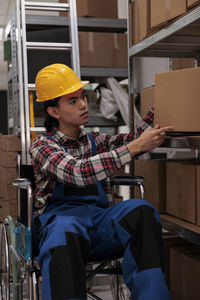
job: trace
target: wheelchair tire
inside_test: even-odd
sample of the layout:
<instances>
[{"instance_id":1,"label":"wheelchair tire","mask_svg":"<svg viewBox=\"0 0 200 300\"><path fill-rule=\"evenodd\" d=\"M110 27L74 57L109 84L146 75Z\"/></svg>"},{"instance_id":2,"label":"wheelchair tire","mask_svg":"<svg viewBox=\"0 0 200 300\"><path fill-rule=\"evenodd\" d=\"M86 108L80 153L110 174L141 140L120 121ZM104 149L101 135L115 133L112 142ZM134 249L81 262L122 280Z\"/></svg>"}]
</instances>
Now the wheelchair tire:
<instances>
[{"instance_id":1,"label":"wheelchair tire","mask_svg":"<svg viewBox=\"0 0 200 300\"><path fill-rule=\"evenodd\" d=\"M109 281L112 297L113 300L130 300L131 298L130 292L129 291L124 282L121 274L117 274L113 275L110 275L109 277ZM112 261L110 267L120 267L121 265L121 264L120 260L114 260L116 261Z\"/></svg>"},{"instance_id":2,"label":"wheelchair tire","mask_svg":"<svg viewBox=\"0 0 200 300\"><path fill-rule=\"evenodd\" d=\"M20 267L20 263L17 261L15 256L10 249L10 245L12 245L15 250L17 250L17 241L15 231L16 226L16 222L14 221L13 217L9 216L7 216L5 221L7 232L8 242L9 254L10 268L9 272L10 288L12 287L11 291L12 297L13 300L22 300L23 298L23 281L24 281L22 272Z\"/></svg>"},{"instance_id":3,"label":"wheelchair tire","mask_svg":"<svg viewBox=\"0 0 200 300\"><path fill-rule=\"evenodd\" d=\"M10 264L9 249L9 245L7 229L5 224L1 224L0 227L0 299L3 300L10 300Z\"/></svg>"}]
</instances>

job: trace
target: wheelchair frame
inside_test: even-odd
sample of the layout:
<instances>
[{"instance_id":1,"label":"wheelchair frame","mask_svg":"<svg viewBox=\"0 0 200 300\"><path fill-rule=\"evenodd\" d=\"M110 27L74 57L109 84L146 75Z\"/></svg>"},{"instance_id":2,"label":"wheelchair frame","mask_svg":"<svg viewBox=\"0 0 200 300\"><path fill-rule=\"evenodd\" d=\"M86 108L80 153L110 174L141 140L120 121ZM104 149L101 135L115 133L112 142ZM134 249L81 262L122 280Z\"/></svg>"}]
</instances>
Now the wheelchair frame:
<instances>
[{"instance_id":1,"label":"wheelchair frame","mask_svg":"<svg viewBox=\"0 0 200 300\"><path fill-rule=\"evenodd\" d=\"M30 300L40 300L38 285L38 278L40 275L40 271L35 260L32 256L31 249L31 230L32 216L33 196L33 192L31 180L19 177L12 183L20 190L26 190L27 194L27 226L25 226L17 220L14 221L13 217L9 216L6 218L4 223L0 225L0 300L11 300L11 283L12 285L13 300L23 300L23 287L25 279L28 277L28 287L29 289L28 296ZM107 260L89 263L97 265L94 270L91 268L87 270L87 282L93 278L97 274L108 274L112 276L110 283L112 295L114 300L126 299L121 288L120 289L119 277L121 270L119 259L121 256L117 257L112 257ZM143 184L144 178L140 176L132 176L122 175L111 178L111 185L130 185L139 187L142 200L144 197L144 189ZM103 300L97 296L88 288L87 291L88 298L96 300ZM20 221L20 199L18 200L18 218ZM20 192L18 194L20 198Z\"/></svg>"}]
</instances>

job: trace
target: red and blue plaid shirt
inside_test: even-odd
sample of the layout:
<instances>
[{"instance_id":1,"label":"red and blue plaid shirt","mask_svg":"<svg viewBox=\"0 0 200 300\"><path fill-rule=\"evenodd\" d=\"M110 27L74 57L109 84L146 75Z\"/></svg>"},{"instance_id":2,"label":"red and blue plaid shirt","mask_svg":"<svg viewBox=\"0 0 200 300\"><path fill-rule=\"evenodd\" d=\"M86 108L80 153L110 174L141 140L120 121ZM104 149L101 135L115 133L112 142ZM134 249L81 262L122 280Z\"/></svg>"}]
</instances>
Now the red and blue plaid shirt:
<instances>
[{"instance_id":1,"label":"red and blue plaid shirt","mask_svg":"<svg viewBox=\"0 0 200 300\"><path fill-rule=\"evenodd\" d=\"M93 157L91 143L86 133L81 128L79 137L76 139L69 138L56 128L52 132L40 137L36 139L29 151L31 157L35 175L36 185L34 196L34 215L37 216L43 212L52 194L56 181L64 183L71 183L80 186L85 186L108 178L105 190L109 200L111 200L111 188L109 182L109 177L117 173L122 166L131 161L131 157L126 144L135 139L148 127L153 125L154 112L153 107L149 112L136 132L137 133L121 134L111 136L97 132L92 132L92 135L96 144L97 154Z\"/></svg>"}]
</instances>

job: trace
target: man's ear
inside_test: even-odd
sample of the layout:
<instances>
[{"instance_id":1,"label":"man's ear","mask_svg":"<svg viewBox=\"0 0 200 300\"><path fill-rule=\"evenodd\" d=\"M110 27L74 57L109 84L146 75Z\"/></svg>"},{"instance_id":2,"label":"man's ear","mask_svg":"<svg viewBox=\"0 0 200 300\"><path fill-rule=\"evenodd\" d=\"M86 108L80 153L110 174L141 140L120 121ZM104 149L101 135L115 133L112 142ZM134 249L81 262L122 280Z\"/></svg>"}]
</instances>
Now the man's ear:
<instances>
[{"instance_id":1,"label":"man's ear","mask_svg":"<svg viewBox=\"0 0 200 300\"><path fill-rule=\"evenodd\" d=\"M47 109L48 114L54 118L59 119L60 117L59 113L58 112L56 107L51 106L50 105Z\"/></svg>"}]
</instances>

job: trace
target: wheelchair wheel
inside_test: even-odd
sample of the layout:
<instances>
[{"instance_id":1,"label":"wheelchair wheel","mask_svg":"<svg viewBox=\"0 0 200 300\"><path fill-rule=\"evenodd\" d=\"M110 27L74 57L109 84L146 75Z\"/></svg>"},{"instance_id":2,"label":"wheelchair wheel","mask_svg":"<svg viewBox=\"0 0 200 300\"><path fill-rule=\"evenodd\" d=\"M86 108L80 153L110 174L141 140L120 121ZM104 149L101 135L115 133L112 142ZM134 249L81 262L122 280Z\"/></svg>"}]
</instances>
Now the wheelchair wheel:
<instances>
[{"instance_id":1,"label":"wheelchair wheel","mask_svg":"<svg viewBox=\"0 0 200 300\"><path fill-rule=\"evenodd\" d=\"M2 224L0 226L0 272L0 294L1 300L10 300L10 265L9 248L8 237L6 225Z\"/></svg>"},{"instance_id":2,"label":"wheelchair wheel","mask_svg":"<svg viewBox=\"0 0 200 300\"><path fill-rule=\"evenodd\" d=\"M110 287L112 295L112 299L115 300L130 300L131 298L131 297L130 293L123 280L122 275L118 274L116 276L116 274L114 275L110 275L109 278ZM121 266L121 262L118 260L111 262L111 266L109 267L119 267Z\"/></svg>"},{"instance_id":3,"label":"wheelchair wheel","mask_svg":"<svg viewBox=\"0 0 200 300\"><path fill-rule=\"evenodd\" d=\"M5 224L0 224L0 259L0 300L11 300L9 299L18 300L23 300L22 291L22 274L20 268L19 262L18 262L13 254L10 250L10 246L11 244L15 250L16 248L16 236L14 232L15 228L15 222L12 217L8 216L5 221Z\"/></svg>"}]
</instances>

